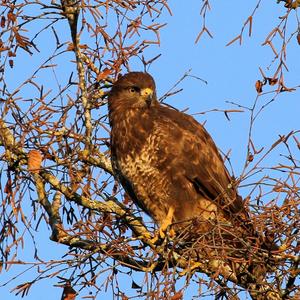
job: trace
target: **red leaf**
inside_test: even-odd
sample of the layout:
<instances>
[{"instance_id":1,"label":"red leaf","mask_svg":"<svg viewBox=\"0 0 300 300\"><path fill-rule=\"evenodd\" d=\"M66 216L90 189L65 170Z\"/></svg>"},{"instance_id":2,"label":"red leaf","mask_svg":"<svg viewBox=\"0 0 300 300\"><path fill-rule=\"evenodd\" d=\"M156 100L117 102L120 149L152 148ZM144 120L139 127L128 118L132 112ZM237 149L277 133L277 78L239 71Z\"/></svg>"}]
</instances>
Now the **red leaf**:
<instances>
[{"instance_id":1,"label":"red leaf","mask_svg":"<svg viewBox=\"0 0 300 300\"><path fill-rule=\"evenodd\" d=\"M103 69L105 70L97 75L97 79L98 81L106 79L110 74L111 74L112 70L105 68L107 69Z\"/></svg>"},{"instance_id":2,"label":"red leaf","mask_svg":"<svg viewBox=\"0 0 300 300\"><path fill-rule=\"evenodd\" d=\"M262 88L263 84L260 80L257 80L255 84L255 86L257 93L261 93L262 92Z\"/></svg>"},{"instance_id":3,"label":"red leaf","mask_svg":"<svg viewBox=\"0 0 300 300\"><path fill-rule=\"evenodd\" d=\"M300 33L298 33L297 36L297 41L300 46Z\"/></svg>"},{"instance_id":4,"label":"red leaf","mask_svg":"<svg viewBox=\"0 0 300 300\"><path fill-rule=\"evenodd\" d=\"M33 173L38 173L41 167L42 159L43 161L43 155L39 152L41 151L35 150L31 150L28 154L28 171L32 172Z\"/></svg>"},{"instance_id":5,"label":"red leaf","mask_svg":"<svg viewBox=\"0 0 300 300\"><path fill-rule=\"evenodd\" d=\"M77 294L75 290L71 287L70 283L67 283L64 287L63 293L61 299L64 300L73 300L75 299Z\"/></svg>"},{"instance_id":6,"label":"red leaf","mask_svg":"<svg viewBox=\"0 0 300 300\"><path fill-rule=\"evenodd\" d=\"M5 16L2 16L1 19L0 24L3 29L5 26L6 19Z\"/></svg>"}]
</instances>

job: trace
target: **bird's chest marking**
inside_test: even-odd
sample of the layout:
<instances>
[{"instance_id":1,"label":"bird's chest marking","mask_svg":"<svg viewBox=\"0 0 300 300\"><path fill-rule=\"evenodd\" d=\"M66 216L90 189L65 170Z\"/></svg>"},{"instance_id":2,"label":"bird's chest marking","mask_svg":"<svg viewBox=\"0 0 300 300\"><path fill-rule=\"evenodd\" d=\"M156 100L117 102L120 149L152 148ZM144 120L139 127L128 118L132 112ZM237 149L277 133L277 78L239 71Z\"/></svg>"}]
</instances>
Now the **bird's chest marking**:
<instances>
[{"instance_id":1,"label":"bird's chest marking","mask_svg":"<svg viewBox=\"0 0 300 300\"><path fill-rule=\"evenodd\" d=\"M149 136L141 150L137 152L133 149L121 160L120 165L121 171L124 175L130 179L134 179L137 176L139 176L141 180L143 177L148 178L148 176L154 176L158 172L155 167L156 161L156 157L155 153L159 148L156 142L154 137Z\"/></svg>"},{"instance_id":2,"label":"bird's chest marking","mask_svg":"<svg viewBox=\"0 0 300 300\"><path fill-rule=\"evenodd\" d=\"M156 153L159 149L158 138L154 133L147 138L143 146L139 152L135 152L134 149L119 161L119 167L121 172L130 182L138 198L141 199L147 208L151 216L160 224L166 215L166 203L165 199L167 199L169 190L167 181L164 180L164 176L157 167L159 163ZM159 189L160 193L157 193L157 189Z\"/></svg>"}]
</instances>

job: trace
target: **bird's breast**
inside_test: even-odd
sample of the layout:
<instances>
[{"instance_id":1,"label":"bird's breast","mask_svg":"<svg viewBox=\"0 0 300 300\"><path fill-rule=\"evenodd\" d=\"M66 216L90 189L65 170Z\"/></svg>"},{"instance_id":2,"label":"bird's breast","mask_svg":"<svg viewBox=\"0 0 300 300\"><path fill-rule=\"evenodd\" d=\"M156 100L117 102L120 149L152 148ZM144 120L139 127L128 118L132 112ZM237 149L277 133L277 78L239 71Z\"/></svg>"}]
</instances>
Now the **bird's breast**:
<instances>
[{"instance_id":1,"label":"bird's breast","mask_svg":"<svg viewBox=\"0 0 300 300\"><path fill-rule=\"evenodd\" d=\"M150 176L154 176L158 174L158 171L156 167L157 163L157 157L155 154L158 149L158 147L155 142L155 140L152 136L148 136L142 144L141 141L135 143L128 148L128 151L124 152L119 158L121 172L128 178L133 178L137 176L142 180L146 180Z\"/></svg>"},{"instance_id":2,"label":"bird's breast","mask_svg":"<svg viewBox=\"0 0 300 300\"><path fill-rule=\"evenodd\" d=\"M149 135L140 147L135 147L134 144L126 154L124 153L119 155L116 160L118 164L118 168L121 175L128 182L129 182L136 196L146 209L149 214L160 224L165 218L167 209L166 200L169 196L169 186L163 173L157 166L159 165L158 158L156 154L159 149L159 143L157 143L157 138L153 135Z\"/></svg>"}]
</instances>

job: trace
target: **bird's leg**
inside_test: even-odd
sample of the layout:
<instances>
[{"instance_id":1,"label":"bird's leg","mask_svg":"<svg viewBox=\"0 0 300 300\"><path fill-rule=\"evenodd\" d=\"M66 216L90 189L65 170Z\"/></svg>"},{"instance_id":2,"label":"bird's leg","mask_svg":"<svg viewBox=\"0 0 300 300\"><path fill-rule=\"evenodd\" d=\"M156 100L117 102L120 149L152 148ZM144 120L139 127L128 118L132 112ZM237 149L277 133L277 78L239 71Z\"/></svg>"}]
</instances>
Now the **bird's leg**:
<instances>
[{"instance_id":1,"label":"bird's leg","mask_svg":"<svg viewBox=\"0 0 300 300\"><path fill-rule=\"evenodd\" d=\"M174 212L175 210L173 206L171 206L168 211L167 215L165 219L162 223L159 230L159 235L163 240L165 237L165 233L168 227L172 224L172 220L174 215ZM170 234L172 238L175 234L175 232L172 228L169 233L171 233Z\"/></svg>"},{"instance_id":2,"label":"bird's leg","mask_svg":"<svg viewBox=\"0 0 300 300\"><path fill-rule=\"evenodd\" d=\"M157 234L155 236L151 241L154 243L155 243L160 239L165 239L166 234L165 234L168 228L172 223L172 221L175 209L171 206L169 209L166 217L160 226L160 227ZM174 237L175 236L175 232L174 229L170 228L169 233L170 237Z\"/></svg>"}]
</instances>

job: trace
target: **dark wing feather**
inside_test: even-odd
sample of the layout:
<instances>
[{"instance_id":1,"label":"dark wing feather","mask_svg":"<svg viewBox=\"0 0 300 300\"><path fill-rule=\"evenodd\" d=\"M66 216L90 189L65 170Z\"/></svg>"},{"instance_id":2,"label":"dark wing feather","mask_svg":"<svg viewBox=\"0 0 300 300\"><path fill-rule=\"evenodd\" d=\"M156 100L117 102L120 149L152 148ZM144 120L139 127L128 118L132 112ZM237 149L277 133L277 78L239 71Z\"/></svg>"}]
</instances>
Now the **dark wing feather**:
<instances>
[{"instance_id":1,"label":"dark wing feather","mask_svg":"<svg viewBox=\"0 0 300 300\"><path fill-rule=\"evenodd\" d=\"M185 176L186 180L190 181L201 195L206 198L216 202L219 207L231 214L240 212L245 215L242 198L236 194L236 190L232 185L232 181L216 146L212 139L203 126L190 116L183 113L161 105L153 107L153 118L155 119L161 135L166 136L162 141L161 149L159 154L162 160L166 157L175 158L169 160L169 167L171 171L178 170Z\"/></svg>"}]
</instances>

